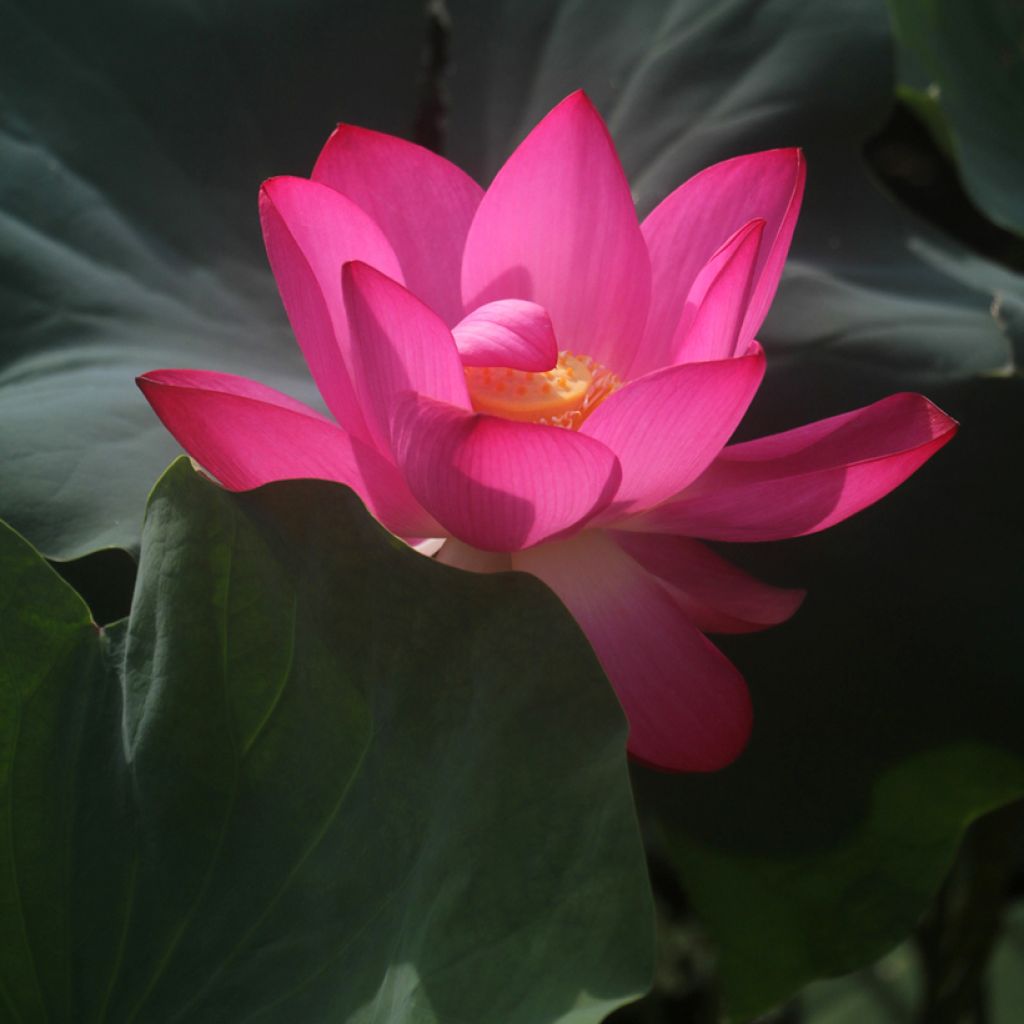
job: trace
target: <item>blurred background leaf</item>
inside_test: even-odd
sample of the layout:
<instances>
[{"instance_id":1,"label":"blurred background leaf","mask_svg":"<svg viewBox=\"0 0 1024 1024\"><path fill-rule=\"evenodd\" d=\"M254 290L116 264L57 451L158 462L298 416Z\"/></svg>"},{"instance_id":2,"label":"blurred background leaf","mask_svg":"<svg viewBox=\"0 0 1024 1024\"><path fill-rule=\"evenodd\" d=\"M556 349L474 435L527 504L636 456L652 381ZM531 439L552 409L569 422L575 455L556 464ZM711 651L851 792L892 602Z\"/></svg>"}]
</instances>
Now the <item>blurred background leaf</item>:
<instances>
[{"instance_id":1,"label":"blurred background leaf","mask_svg":"<svg viewBox=\"0 0 1024 1024\"><path fill-rule=\"evenodd\" d=\"M940 144L956 159L969 195L990 219L1003 227L1024 234L1024 190L1021 186L1021 168L1024 163L1024 135L1021 130L1021 99L1024 94L1024 7L1016 0L977 0L969 5L950 0L889 0L899 45L901 88L928 122Z\"/></svg>"},{"instance_id":2,"label":"blurred background leaf","mask_svg":"<svg viewBox=\"0 0 1024 1024\"><path fill-rule=\"evenodd\" d=\"M324 139L341 117L397 133L409 128L417 89L425 17L419 0L338 3L268 0L197 5L157 0L110 0L85 6L62 0L0 1L0 310L0 514L49 556L68 560L109 545L136 549L147 490L178 448L134 388L134 375L161 366L193 366L248 374L312 403L319 401L285 320L262 248L255 204L259 183L273 174L307 174Z\"/></svg>"},{"instance_id":3,"label":"blurred background leaf","mask_svg":"<svg viewBox=\"0 0 1024 1024\"><path fill-rule=\"evenodd\" d=\"M150 500L132 615L100 633L79 597L7 526L0 535L0 648L6 654L0 684L0 808L9 825L0 841L0 1004L5 1021L414 1021L593 1022L647 986L652 968L650 896L625 763L625 721L584 639L553 596L532 578L473 576L431 564L382 531L344 488L320 482L290 482L234 497L196 475L182 458L161 479ZM533 637L551 637L544 664L559 683L537 672Z\"/></svg>"},{"instance_id":4,"label":"blurred background leaf","mask_svg":"<svg viewBox=\"0 0 1024 1024\"><path fill-rule=\"evenodd\" d=\"M884 124L893 102L893 50L888 16L883 0L847 0L822 6L790 0L653 0L628 7L606 0L587 3L502 2L482 6L452 0L454 56L451 147L453 158L487 178L513 146L559 97L582 85L608 120L643 215L689 175L720 159L765 148L799 144L807 151L808 188L786 276L762 339L776 358L787 352L820 362L843 368L855 361L905 380L940 380L1011 369L1013 344L1024 338L1024 281L916 219L880 190L862 154L865 139ZM998 297L1001 316L991 313Z\"/></svg>"},{"instance_id":5,"label":"blurred background leaf","mask_svg":"<svg viewBox=\"0 0 1024 1024\"><path fill-rule=\"evenodd\" d=\"M1017 1024L1024 996L1024 908L1017 896L987 935L982 957L973 963L958 962L945 964L943 975L929 977L927 957L922 956L920 940L903 943L876 963L847 976L813 983L805 988L789 1008L792 1019L803 1024L860 1024L869 1020L873 1024L952 1024L963 1021L985 1021L989 1024ZM950 925L962 927L972 911L971 903L961 903ZM962 952L962 942L956 935L947 935L948 953ZM946 909L956 901L955 886L946 886ZM972 975L967 986L961 985L960 971Z\"/></svg>"}]
</instances>

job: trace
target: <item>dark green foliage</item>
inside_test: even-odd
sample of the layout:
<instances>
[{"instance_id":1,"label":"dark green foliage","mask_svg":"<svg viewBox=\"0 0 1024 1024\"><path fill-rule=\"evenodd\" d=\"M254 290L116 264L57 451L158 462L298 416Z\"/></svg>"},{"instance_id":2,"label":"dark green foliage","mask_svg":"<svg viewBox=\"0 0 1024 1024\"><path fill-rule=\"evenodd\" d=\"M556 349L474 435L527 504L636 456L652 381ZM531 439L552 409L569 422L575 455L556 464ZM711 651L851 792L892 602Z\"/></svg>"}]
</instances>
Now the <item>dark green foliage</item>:
<instances>
[{"instance_id":1,"label":"dark green foliage","mask_svg":"<svg viewBox=\"0 0 1024 1024\"><path fill-rule=\"evenodd\" d=\"M198 478L182 459L162 479L150 500L132 616L100 633L79 599L26 543L6 527L0 537L1 608L0 855L0 1019L14 1021L481 1021L593 1021L649 983L652 938L647 881L626 774L622 715L581 635L550 594L528 577L477 577L441 567L409 551L373 523L348 491L318 482L280 484L237 498ZM542 655L523 638L543 635L552 642Z\"/></svg>"}]
</instances>

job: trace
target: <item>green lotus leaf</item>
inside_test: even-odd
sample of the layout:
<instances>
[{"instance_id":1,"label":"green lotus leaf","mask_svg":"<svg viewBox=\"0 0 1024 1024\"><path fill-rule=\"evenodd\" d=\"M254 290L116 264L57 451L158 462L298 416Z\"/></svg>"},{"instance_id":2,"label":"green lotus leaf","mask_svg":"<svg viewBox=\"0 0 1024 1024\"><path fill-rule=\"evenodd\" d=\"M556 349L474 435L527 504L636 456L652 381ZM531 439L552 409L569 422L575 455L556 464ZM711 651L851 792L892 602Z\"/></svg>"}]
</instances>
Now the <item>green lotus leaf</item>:
<instances>
[{"instance_id":1,"label":"green lotus leaf","mask_svg":"<svg viewBox=\"0 0 1024 1024\"><path fill-rule=\"evenodd\" d=\"M162 477L149 502L132 615L101 632L77 594L8 526L0 534L0 814L0 1016L19 1021L238 1021L553 1022L588 1024L646 987L652 970L652 909L624 755L625 721L584 639L553 596L529 576L480 577L432 564L380 530L348 490L322 482L292 482L233 497L200 477L181 459Z\"/></svg>"}]
</instances>

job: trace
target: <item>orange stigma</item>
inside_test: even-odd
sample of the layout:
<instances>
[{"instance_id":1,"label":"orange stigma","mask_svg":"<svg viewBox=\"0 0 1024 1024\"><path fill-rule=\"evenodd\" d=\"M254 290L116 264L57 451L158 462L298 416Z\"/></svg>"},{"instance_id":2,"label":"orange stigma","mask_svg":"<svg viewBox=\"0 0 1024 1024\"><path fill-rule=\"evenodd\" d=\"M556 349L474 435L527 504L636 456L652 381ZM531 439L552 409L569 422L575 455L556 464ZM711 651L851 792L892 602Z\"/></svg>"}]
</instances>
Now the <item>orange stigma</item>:
<instances>
[{"instance_id":1,"label":"orange stigma","mask_svg":"<svg viewBox=\"0 0 1024 1024\"><path fill-rule=\"evenodd\" d=\"M616 375L589 357L562 351L554 368L544 372L531 372L494 367L464 367L470 399L475 411L513 420L576 429L603 400L621 386L622 382Z\"/></svg>"}]
</instances>

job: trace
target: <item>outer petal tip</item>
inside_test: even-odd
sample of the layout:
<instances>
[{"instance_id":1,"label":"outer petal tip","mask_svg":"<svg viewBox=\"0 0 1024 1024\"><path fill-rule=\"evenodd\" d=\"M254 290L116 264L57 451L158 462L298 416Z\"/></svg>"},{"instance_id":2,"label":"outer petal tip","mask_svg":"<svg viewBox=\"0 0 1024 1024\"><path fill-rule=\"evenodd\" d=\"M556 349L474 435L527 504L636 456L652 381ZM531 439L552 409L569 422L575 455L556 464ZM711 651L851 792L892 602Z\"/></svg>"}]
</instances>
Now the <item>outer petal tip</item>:
<instances>
[{"instance_id":1,"label":"outer petal tip","mask_svg":"<svg viewBox=\"0 0 1024 1024\"><path fill-rule=\"evenodd\" d=\"M348 260L343 263L341 269L342 287L361 286L375 276L382 277L387 277L368 264L361 260Z\"/></svg>"},{"instance_id":2,"label":"outer petal tip","mask_svg":"<svg viewBox=\"0 0 1024 1024\"><path fill-rule=\"evenodd\" d=\"M369 129L343 124L327 140L313 168L311 178L344 196L361 208L383 232L398 260L406 286L451 326L463 315L460 284L461 259L468 227L483 194L481 187L454 164L415 143Z\"/></svg>"},{"instance_id":3,"label":"outer petal tip","mask_svg":"<svg viewBox=\"0 0 1024 1024\"><path fill-rule=\"evenodd\" d=\"M591 112L600 118L600 114L595 105L587 93L582 87L570 93L558 106L569 106L574 105Z\"/></svg>"},{"instance_id":4,"label":"outer petal tip","mask_svg":"<svg viewBox=\"0 0 1024 1024\"><path fill-rule=\"evenodd\" d=\"M270 202L274 201L277 193L283 189L287 189L290 183L298 179L294 176L286 175L275 175L264 180L259 187L259 195L261 203Z\"/></svg>"},{"instance_id":5,"label":"outer petal tip","mask_svg":"<svg viewBox=\"0 0 1024 1024\"><path fill-rule=\"evenodd\" d=\"M397 535L409 537L440 536L444 531L414 500L398 471L386 458L347 434L342 428L296 400L250 379L212 372L187 370L154 370L140 376L137 382L157 415L186 452L227 490L245 491L275 480L306 478L332 480L354 488L374 516Z\"/></svg>"},{"instance_id":6,"label":"outer petal tip","mask_svg":"<svg viewBox=\"0 0 1024 1024\"><path fill-rule=\"evenodd\" d=\"M637 376L667 362L671 340L697 275L731 233L756 217L767 221L753 274L753 286L743 325L743 335L753 336L763 320L775 292L800 206L805 182L805 162L800 149L792 148L763 151L733 158L704 169L665 198L645 220L642 229L652 258L652 302L645 335L632 373Z\"/></svg>"},{"instance_id":7,"label":"outer petal tip","mask_svg":"<svg viewBox=\"0 0 1024 1024\"><path fill-rule=\"evenodd\" d=\"M730 446L691 487L671 501L629 523L628 528L730 541L760 541L800 536L826 529L876 502L901 484L955 436L959 424L922 395L901 392L862 408L789 431Z\"/></svg>"},{"instance_id":8,"label":"outer petal tip","mask_svg":"<svg viewBox=\"0 0 1024 1024\"><path fill-rule=\"evenodd\" d=\"M934 437L949 440L956 434L961 425L959 421L949 415L937 405L925 396L915 392L897 392L884 401L901 401L913 404L919 404L926 413Z\"/></svg>"},{"instance_id":9,"label":"outer petal tip","mask_svg":"<svg viewBox=\"0 0 1024 1024\"><path fill-rule=\"evenodd\" d=\"M480 204L466 238L462 261L462 292L465 308L471 309L496 300L515 298L534 301L548 309L561 348L584 347L590 356L616 372L624 372L632 359L634 340L642 335L650 298L650 264L627 181L605 123L582 92L568 96L536 125L499 171Z\"/></svg>"},{"instance_id":10,"label":"outer petal tip","mask_svg":"<svg viewBox=\"0 0 1024 1024\"><path fill-rule=\"evenodd\" d=\"M776 587L751 576L700 542L687 537L663 535L617 532L612 534L617 544L645 570L658 578L666 586L687 618L704 633L736 634L754 632L780 625L795 614L806 596L804 589Z\"/></svg>"}]
</instances>

